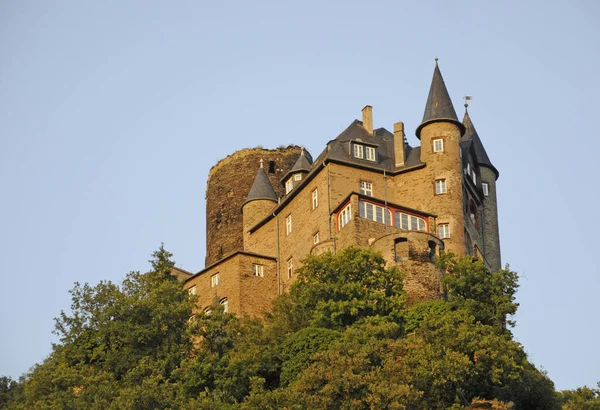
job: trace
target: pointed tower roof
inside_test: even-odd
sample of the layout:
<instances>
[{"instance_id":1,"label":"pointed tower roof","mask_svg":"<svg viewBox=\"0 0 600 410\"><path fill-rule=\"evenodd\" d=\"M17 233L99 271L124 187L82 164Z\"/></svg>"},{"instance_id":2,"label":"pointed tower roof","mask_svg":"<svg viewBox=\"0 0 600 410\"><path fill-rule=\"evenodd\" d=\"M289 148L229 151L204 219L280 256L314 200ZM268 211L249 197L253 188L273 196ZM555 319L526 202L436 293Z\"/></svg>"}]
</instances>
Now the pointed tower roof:
<instances>
[{"instance_id":1,"label":"pointed tower roof","mask_svg":"<svg viewBox=\"0 0 600 410\"><path fill-rule=\"evenodd\" d=\"M263 167L263 160L261 159L260 163L260 167L257 173L254 181L246 200L242 206L251 201L256 200L271 200L277 202L278 198Z\"/></svg>"},{"instance_id":2,"label":"pointed tower roof","mask_svg":"<svg viewBox=\"0 0 600 410\"><path fill-rule=\"evenodd\" d=\"M306 171L306 172L310 171L311 167L311 161L307 158L305 149L303 148L302 147L301 153L298 159L292 168L291 171L295 172L296 171Z\"/></svg>"},{"instance_id":3,"label":"pointed tower roof","mask_svg":"<svg viewBox=\"0 0 600 410\"><path fill-rule=\"evenodd\" d=\"M312 167L312 160L307 154L306 150L302 147L300 155L292 168L285 175L281 180L282 182L288 179L289 176L296 173L300 172L309 173Z\"/></svg>"},{"instance_id":4,"label":"pointed tower roof","mask_svg":"<svg viewBox=\"0 0 600 410\"><path fill-rule=\"evenodd\" d=\"M428 97L422 122L417 128L416 135L420 140L420 134L423 127L431 123L444 121L453 123L458 126L462 135L464 132L464 126L459 121L443 79L436 59L436 63Z\"/></svg>"},{"instance_id":5,"label":"pointed tower roof","mask_svg":"<svg viewBox=\"0 0 600 410\"><path fill-rule=\"evenodd\" d=\"M465 133L461 140L464 141L470 140L472 144L476 159L479 165L491 169L495 174L497 179L499 175L498 171L491 162L488 155L478 134L472 122L467 109L468 105L465 103L465 114L463 119L463 123L465 128Z\"/></svg>"}]
</instances>

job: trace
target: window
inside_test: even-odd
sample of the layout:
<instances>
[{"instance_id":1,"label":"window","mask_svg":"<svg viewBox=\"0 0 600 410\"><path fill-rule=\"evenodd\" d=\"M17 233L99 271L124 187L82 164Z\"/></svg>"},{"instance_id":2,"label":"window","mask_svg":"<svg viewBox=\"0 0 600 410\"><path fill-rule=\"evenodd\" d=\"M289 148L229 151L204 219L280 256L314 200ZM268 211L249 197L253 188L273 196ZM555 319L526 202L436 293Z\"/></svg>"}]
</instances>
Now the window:
<instances>
[{"instance_id":1,"label":"window","mask_svg":"<svg viewBox=\"0 0 600 410\"><path fill-rule=\"evenodd\" d=\"M423 218L401 212L395 212L394 217L394 226L401 229L406 230L426 230L426 223Z\"/></svg>"},{"instance_id":2,"label":"window","mask_svg":"<svg viewBox=\"0 0 600 410\"><path fill-rule=\"evenodd\" d=\"M269 161L269 174L274 174L276 171L276 162L274 161Z\"/></svg>"},{"instance_id":3,"label":"window","mask_svg":"<svg viewBox=\"0 0 600 410\"><path fill-rule=\"evenodd\" d=\"M466 172L467 175L470 174L470 163L467 163Z\"/></svg>"},{"instance_id":4,"label":"window","mask_svg":"<svg viewBox=\"0 0 600 410\"><path fill-rule=\"evenodd\" d=\"M286 217L286 235L289 235L292 231L292 218L291 214Z\"/></svg>"},{"instance_id":5,"label":"window","mask_svg":"<svg viewBox=\"0 0 600 410\"><path fill-rule=\"evenodd\" d=\"M294 186L293 185L293 178L289 178L286 183L285 185L286 193L287 194L292 190Z\"/></svg>"},{"instance_id":6,"label":"window","mask_svg":"<svg viewBox=\"0 0 600 410\"><path fill-rule=\"evenodd\" d=\"M435 181L435 191L436 195L443 194L447 193L446 182L446 180L444 179L439 179Z\"/></svg>"},{"instance_id":7,"label":"window","mask_svg":"<svg viewBox=\"0 0 600 410\"><path fill-rule=\"evenodd\" d=\"M188 289L189 296L190 295L197 295L197 290L196 285L195 285Z\"/></svg>"},{"instance_id":8,"label":"window","mask_svg":"<svg viewBox=\"0 0 600 410\"><path fill-rule=\"evenodd\" d=\"M449 224L439 224L438 227L439 237L443 239L445 238L449 238L450 236Z\"/></svg>"},{"instance_id":9,"label":"window","mask_svg":"<svg viewBox=\"0 0 600 410\"><path fill-rule=\"evenodd\" d=\"M288 279L290 279L292 277L293 273L293 258L289 258L287 262L287 267Z\"/></svg>"},{"instance_id":10,"label":"window","mask_svg":"<svg viewBox=\"0 0 600 410\"><path fill-rule=\"evenodd\" d=\"M318 206L318 190L316 189L312 191L312 209L316 209Z\"/></svg>"},{"instance_id":11,"label":"window","mask_svg":"<svg viewBox=\"0 0 600 410\"><path fill-rule=\"evenodd\" d=\"M477 181L475 169L473 169L472 174L472 179L474 184L477 184Z\"/></svg>"},{"instance_id":12,"label":"window","mask_svg":"<svg viewBox=\"0 0 600 410\"><path fill-rule=\"evenodd\" d=\"M443 139L434 139L433 142L433 151L436 152L443 152Z\"/></svg>"},{"instance_id":13,"label":"window","mask_svg":"<svg viewBox=\"0 0 600 410\"><path fill-rule=\"evenodd\" d=\"M362 158L364 157L363 152L363 146L359 144L355 144L353 145L354 153L354 157L358 158Z\"/></svg>"},{"instance_id":14,"label":"window","mask_svg":"<svg viewBox=\"0 0 600 410\"><path fill-rule=\"evenodd\" d=\"M220 281L220 277L219 273L217 273L211 276L211 287L215 287L215 286L219 285Z\"/></svg>"},{"instance_id":15,"label":"window","mask_svg":"<svg viewBox=\"0 0 600 410\"><path fill-rule=\"evenodd\" d=\"M374 147L365 147L366 155L366 159L370 161L376 161L376 151Z\"/></svg>"},{"instance_id":16,"label":"window","mask_svg":"<svg viewBox=\"0 0 600 410\"><path fill-rule=\"evenodd\" d=\"M317 245L320 241L320 236L319 232L318 232L313 235L313 244Z\"/></svg>"},{"instance_id":17,"label":"window","mask_svg":"<svg viewBox=\"0 0 600 410\"><path fill-rule=\"evenodd\" d=\"M227 298L223 298L220 302L220 303L223 307L223 311L224 313L228 313L228 300Z\"/></svg>"},{"instance_id":18,"label":"window","mask_svg":"<svg viewBox=\"0 0 600 410\"><path fill-rule=\"evenodd\" d=\"M489 189L488 184L484 182L483 184L482 182L482 186L483 194L484 196L488 196L489 194Z\"/></svg>"},{"instance_id":19,"label":"window","mask_svg":"<svg viewBox=\"0 0 600 410\"><path fill-rule=\"evenodd\" d=\"M300 181L301 179L301 174L295 174L293 177L294 181Z\"/></svg>"},{"instance_id":20,"label":"window","mask_svg":"<svg viewBox=\"0 0 600 410\"><path fill-rule=\"evenodd\" d=\"M252 264L252 271L254 276L263 277L264 275L264 266L259 264Z\"/></svg>"},{"instance_id":21,"label":"window","mask_svg":"<svg viewBox=\"0 0 600 410\"><path fill-rule=\"evenodd\" d=\"M351 219L351 204L348 204L339 214L339 227L340 229L344 227Z\"/></svg>"},{"instance_id":22,"label":"window","mask_svg":"<svg viewBox=\"0 0 600 410\"><path fill-rule=\"evenodd\" d=\"M207 307L204 309L204 313L206 316L210 316L212 312L212 308L211 307Z\"/></svg>"},{"instance_id":23,"label":"window","mask_svg":"<svg viewBox=\"0 0 600 410\"><path fill-rule=\"evenodd\" d=\"M363 218L370 219L380 223L384 223L391 226L391 212L383 207L378 205L373 204L369 202L363 201L359 201L359 216ZM385 222L383 221L385 217Z\"/></svg>"},{"instance_id":24,"label":"window","mask_svg":"<svg viewBox=\"0 0 600 410\"><path fill-rule=\"evenodd\" d=\"M362 195L371 196L372 196L372 185L370 182L360 181L360 192Z\"/></svg>"}]
</instances>

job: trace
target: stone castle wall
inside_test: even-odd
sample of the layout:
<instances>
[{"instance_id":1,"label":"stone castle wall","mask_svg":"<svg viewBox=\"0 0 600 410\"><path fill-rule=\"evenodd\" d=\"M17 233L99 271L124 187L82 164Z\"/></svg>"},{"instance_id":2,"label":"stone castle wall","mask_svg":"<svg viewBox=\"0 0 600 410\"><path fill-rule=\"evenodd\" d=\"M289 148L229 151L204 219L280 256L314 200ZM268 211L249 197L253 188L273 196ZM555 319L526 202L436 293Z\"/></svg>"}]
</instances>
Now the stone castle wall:
<instances>
[{"instance_id":1,"label":"stone castle wall","mask_svg":"<svg viewBox=\"0 0 600 410\"><path fill-rule=\"evenodd\" d=\"M206 191L206 253L205 266L211 265L223 257L234 252L243 250L243 224L241 208L250 190L262 159L270 181L277 195L281 197L286 193L280 181L293 166L300 154L301 148L297 146L290 146L271 150L261 148L245 149L239 150L220 161L210 169Z\"/></svg>"}]
</instances>

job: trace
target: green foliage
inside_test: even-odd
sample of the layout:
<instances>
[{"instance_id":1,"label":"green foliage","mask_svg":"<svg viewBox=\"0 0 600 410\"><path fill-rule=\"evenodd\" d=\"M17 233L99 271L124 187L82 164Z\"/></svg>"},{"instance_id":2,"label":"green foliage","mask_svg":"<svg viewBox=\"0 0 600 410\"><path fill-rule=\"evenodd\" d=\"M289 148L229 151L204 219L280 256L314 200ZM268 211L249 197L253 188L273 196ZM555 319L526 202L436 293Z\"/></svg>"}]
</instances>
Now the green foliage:
<instances>
[{"instance_id":1,"label":"green foliage","mask_svg":"<svg viewBox=\"0 0 600 410\"><path fill-rule=\"evenodd\" d=\"M586 386L581 387L574 390L565 390L558 393L558 399L562 406L562 410L600 410L600 381L597 389L590 388Z\"/></svg>"},{"instance_id":2,"label":"green foliage","mask_svg":"<svg viewBox=\"0 0 600 410\"><path fill-rule=\"evenodd\" d=\"M468 258L443 257L441 261L449 300L418 303L407 309L400 271L386 268L382 255L367 249L349 248L338 253L307 258L288 294L278 297L272 312L263 320L234 316L216 304L210 314L203 312L192 315L194 302L169 273L174 264L162 246L151 259L152 271L145 274L131 272L120 286L107 281L94 286L76 284L72 292L72 313L62 312L55 325L60 339L49 358L34 368L18 385L6 378L0 380L0 398L7 408L120 409L171 408L230 409L462 409L477 398L514 403L515 409L559 409L558 399L566 409L597 409L598 391L586 388L555 394L552 382L528 362L525 352L504 327L506 316L516 312L517 275L507 269L489 274L481 263Z\"/></svg>"},{"instance_id":3,"label":"green foliage","mask_svg":"<svg viewBox=\"0 0 600 410\"><path fill-rule=\"evenodd\" d=\"M372 250L352 247L343 250L337 254L330 253L307 258L298 272L298 281L291 287L290 294L292 315L301 320L301 325L336 329L342 329L371 316L384 316L401 324L406 298L403 288L402 276L397 269L386 269L383 257ZM293 310L300 310L305 315L304 317Z\"/></svg>"},{"instance_id":4,"label":"green foliage","mask_svg":"<svg viewBox=\"0 0 600 410\"><path fill-rule=\"evenodd\" d=\"M475 316L476 320L489 325L503 326L507 324L513 326L514 322L507 320L507 316L515 314L519 305L515 301L515 294L518 288L518 274L507 267L493 273L488 272L483 262L467 256L456 257L450 253L441 257L437 264L445 271L444 282L447 288L450 302L456 306L460 306L467 309Z\"/></svg>"}]
</instances>

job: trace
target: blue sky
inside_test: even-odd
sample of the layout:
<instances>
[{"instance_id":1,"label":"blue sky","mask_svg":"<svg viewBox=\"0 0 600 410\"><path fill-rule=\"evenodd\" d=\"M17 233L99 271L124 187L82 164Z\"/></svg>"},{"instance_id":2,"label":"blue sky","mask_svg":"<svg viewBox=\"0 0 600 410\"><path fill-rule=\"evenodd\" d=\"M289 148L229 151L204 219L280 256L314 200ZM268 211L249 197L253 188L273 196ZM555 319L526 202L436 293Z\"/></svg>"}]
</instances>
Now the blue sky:
<instances>
[{"instance_id":1,"label":"blue sky","mask_svg":"<svg viewBox=\"0 0 600 410\"><path fill-rule=\"evenodd\" d=\"M536 365L547 371L559 390L600 382L600 357L597 353L600 274L596 242L598 223L597 155L600 144L595 128L600 86L599 3L592 1L446 1L412 2L384 1L220 2L184 1L20 1L0 2L0 255L2 261L0 295L0 375L19 376L51 352L53 318L71 305L68 292L76 282L120 281L129 270L146 270L151 253L164 241L179 266L191 271L203 269L205 251L205 183L211 165L239 148L301 144L315 156L369 104L374 106L374 126L393 129L393 122L404 121L411 145L418 145L413 131L421 121L436 57L460 118L464 94L474 96L468 111L491 159L500 172L498 187L502 259L522 275L515 335Z\"/></svg>"}]
</instances>

